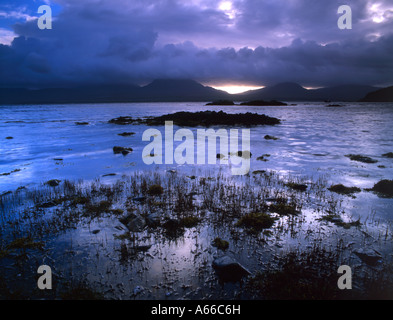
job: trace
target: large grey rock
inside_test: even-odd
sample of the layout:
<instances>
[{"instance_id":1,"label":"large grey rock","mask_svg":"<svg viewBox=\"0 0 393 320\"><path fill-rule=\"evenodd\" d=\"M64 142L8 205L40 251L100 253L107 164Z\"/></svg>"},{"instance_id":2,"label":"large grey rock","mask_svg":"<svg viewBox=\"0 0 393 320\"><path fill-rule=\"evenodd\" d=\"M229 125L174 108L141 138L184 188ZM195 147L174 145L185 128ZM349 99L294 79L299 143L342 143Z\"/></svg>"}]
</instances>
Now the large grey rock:
<instances>
[{"instance_id":1,"label":"large grey rock","mask_svg":"<svg viewBox=\"0 0 393 320\"><path fill-rule=\"evenodd\" d=\"M120 221L122 223L132 232L142 232L146 224L146 222L144 218L140 216L133 213L131 213L126 216L121 218Z\"/></svg>"},{"instance_id":2,"label":"large grey rock","mask_svg":"<svg viewBox=\"0 0 393 320\"><path fill-rule=\"evenodd\" d=\"M144 218L140 216L137 216L137 217L128 222L126 226L132 232L142 232L146 224L146 222Z\"/></svg>"},{"instance_id":3,"label":"large grey rock","mask_svg":"<svg viewBox=\"0 0 393 320\"><path fill-rule=\"evenodd\" d=\"M150 213L146 218L146 222L148 226L154 227L160 225L160 215L157 213Z\"/></svg>"},{"instance_id":4,"label":"large grey rock","mask_svg":"<svg viewBox=\"0 0 393 320\"><path fill-rule=\"evenodd\" d=\"M226 282L234 282L239 281L242 277L247 276L251 274L248 270L235 260L226 255L221 257L217 258L213 261L213 267L216 271L220 279Z\"/></svg>"}]
</instances>

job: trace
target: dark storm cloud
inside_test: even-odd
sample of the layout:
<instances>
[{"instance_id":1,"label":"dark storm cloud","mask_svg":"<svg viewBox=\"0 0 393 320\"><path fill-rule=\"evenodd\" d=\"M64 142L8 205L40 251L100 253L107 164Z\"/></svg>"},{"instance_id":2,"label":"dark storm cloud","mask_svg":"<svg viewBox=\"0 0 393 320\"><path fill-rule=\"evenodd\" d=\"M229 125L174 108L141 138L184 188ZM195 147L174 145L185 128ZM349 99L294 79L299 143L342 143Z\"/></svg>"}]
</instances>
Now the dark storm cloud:
<instances>
[{"instance_id":1,"label":"dark storm cloud","mask_svg":"<svg viewBox=\"0 0 393 320\"><path fill-rule=\"evenodd\" d=\"M231 4L200 0L185 2L170 0L98 1L58 0L63 10L55 19L52 30L39 30L35 20L19 23L12 27L18 36L10 46L0 45L0 85L42 87L102 83L145 83L156 78L190 78L208 83L241 83L265 85L286 81L295 81L307 86L320 86L344 83L355 83L384 85L393 83L393 35L393 12L386 1L379 1L380 5L376 7L374 2L363 0L348 2L352 6L354 21L352 30L339 30L337 26L337 8L343 2L335 1L296 0L288 1L262 1L252 0L232 1Z\"/></svg>"}]
</instances>

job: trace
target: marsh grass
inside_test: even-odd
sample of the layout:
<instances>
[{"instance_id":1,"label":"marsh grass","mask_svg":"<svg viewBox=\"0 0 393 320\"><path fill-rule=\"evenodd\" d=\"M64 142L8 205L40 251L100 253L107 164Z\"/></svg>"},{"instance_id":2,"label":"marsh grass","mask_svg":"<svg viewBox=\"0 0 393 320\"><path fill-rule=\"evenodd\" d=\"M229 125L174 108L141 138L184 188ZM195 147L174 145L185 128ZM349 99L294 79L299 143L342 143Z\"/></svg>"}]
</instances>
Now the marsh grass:
<instances>
[{"instance_id":1,"label":"marsh grass","mask_svg":"<svg viewBox=\"0 0 393 320\"><path fill-rule=\"evenodd\" d=\"M112 185L104 184L99 179L92 182L64 180L54 187L44 184L34 189L27 188L8 193L0 197L0 260L9 259L13 250L32 251L23 259L34 259L48 241L72 230L77 230L106 219L120 220L128 212L145 218L152 213L157 213L160 221L154 228L148 224L141 233L126 231L126 225L122 232L114 235L114 248L104 250L110 256L119 251L119 256L113 255L125 265L142 265L145 253L135 249L146 239L155 243L157 257L162 265L168 265L162 252L166 245L175 241L183 240L191 234L198 243L208 239L210 246L212 238L218 249L225 250L228 241L235 250L264 250L278 242L285 242L287 238L308 243L315 237L322 236L328 243L346 235L341 233L352 227L360 244L369 241L363 230L367 226L382 228L382 223L375 220L345 222L341 219L343 198L328 191L326 178L283 176L274 171L234 178L221 172L192 175L192 179L175 171L165 172L135 173L130 176L124 176ZM258 295L268 298L294 295L298 294L295 288L283 293L271 283L274 278L281 284L294 275L302 283L302 267L309 268L315 261L315 270L311 272L317 284L325 285L326 297L335 297L335 291L328 296L330 285L320 281L314 273L318 270L323 273L335 258L330 251L319 248L307 253L302 252L303 246L296 249L300 257L291 254L277 262L268 261L271 266L269 272L255 278L253 283ZM198 249L193 252L197 270L205 277L209 270L210 252ZM323 292L318 295L314 285L304 282L299 298L324 296ZM392 226L385 226L374 239L387 243L393 239ZM331 233L323 233L320 228L325 222L334 223L337 228ZM97 257L104 259L101 249L95 249ZM273 269L274 262L279 264L279 268ZM79 296L70 289L71 295ZM266 290L272 290L269 297ZM203 235L201 230L209 230ZM322 260L329 264L323 266ZM218 234L226 239L217 238ZM307 219L313 223L308 225ZM141 267L140 272L146 270Z\"/></svg>"}]
</instances>

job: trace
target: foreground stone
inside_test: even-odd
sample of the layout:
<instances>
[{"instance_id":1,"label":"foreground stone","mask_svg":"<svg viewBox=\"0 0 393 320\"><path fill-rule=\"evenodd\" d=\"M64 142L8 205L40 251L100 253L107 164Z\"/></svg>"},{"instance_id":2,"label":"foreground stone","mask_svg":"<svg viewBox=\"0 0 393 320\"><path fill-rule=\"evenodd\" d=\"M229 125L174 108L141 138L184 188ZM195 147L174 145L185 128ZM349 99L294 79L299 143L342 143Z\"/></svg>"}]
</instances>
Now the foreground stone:
<instances>
[{"instance_id":1,"label":"foreground stone","mask_svg":"<svg viewBox=\"0 0 393 320\"><path fill-rule=\"evenodd\" d=\"M224 256L217 258L213 261L212 266L216 271L220 279L226 282L236 282L242 280L240 279L251 274L248 270L236 261L228 256Z\"/></svg>"},{"instance_id":2,"label":"foreground stone","mask_svg":"<svg viewBox=\"0 0 393 320\"><path fill-rule=\"evenodd\" d=\"M129 231L134 232L142 232L145 226L146 226L146 222L144 218L140 216L130 213L130 214L120 219L121 224L122 223L127 227Z\"/></svg>"}]
</instances>

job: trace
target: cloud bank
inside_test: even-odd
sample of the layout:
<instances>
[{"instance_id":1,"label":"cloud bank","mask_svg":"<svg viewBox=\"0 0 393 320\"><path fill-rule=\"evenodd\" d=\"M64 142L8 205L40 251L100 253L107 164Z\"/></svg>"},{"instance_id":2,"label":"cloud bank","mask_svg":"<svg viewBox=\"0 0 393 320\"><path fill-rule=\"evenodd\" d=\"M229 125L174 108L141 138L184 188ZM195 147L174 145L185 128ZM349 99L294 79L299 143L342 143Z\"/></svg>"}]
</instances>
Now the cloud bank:
<instances>
[{"instance_id":1,"label":"cloud bank","mask_svg":"<svg viewBox=\"0 0 393 320\"><path fill-rule=\"evenodd\" d=\"M258 0L220 1L193 0L188 2L173 0L85 0L59 0L55 1L63 10L54 18L52 30L39 30L36 19L26 19L12 25L16 38L10 43L0 45L0 87L24 86L37 88L81 85L86 84L143 84L158 78L188 78L215 85L236 83L266 85L287 81L294 81L306 86L322 86L348 83L356 84L389 85L393 83L393 6L389 6L389 1L372 1L362 0L350 2L353 13L353 30L339 30L337 25L339 1L322 1L300 0L286 1ZM17 16L16 8L11 8L5 14Z\"/></svg>"}]
</instances>

